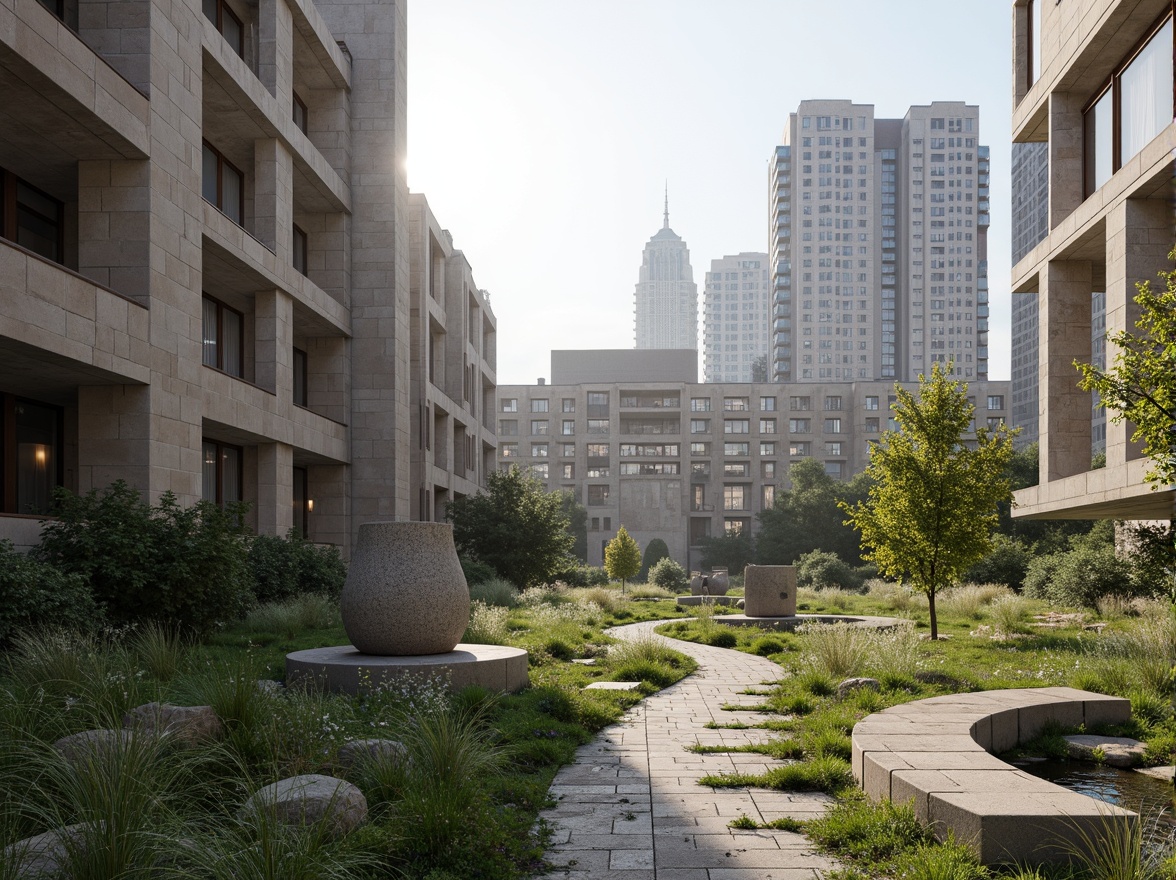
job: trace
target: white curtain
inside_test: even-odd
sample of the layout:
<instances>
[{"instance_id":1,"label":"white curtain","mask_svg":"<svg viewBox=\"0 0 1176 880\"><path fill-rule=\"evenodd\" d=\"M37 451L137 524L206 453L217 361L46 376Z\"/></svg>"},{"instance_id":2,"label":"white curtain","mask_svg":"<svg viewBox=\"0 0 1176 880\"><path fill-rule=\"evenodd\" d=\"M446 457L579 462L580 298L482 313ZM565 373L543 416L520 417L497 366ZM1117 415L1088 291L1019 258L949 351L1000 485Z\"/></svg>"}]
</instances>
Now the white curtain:
<instances>
[{"instance_id":1,"label":"white curtain","mask_svg":"<svg viewBox=\"0 0 1176 880\"><path fill-rule=\"evenodd\" d=\"M1173 91L1173 23L1171 19L1154 36L1121 76L1121 154L1124 165L1173 121L1172 99Z\"/></svg>"}]
</instances>

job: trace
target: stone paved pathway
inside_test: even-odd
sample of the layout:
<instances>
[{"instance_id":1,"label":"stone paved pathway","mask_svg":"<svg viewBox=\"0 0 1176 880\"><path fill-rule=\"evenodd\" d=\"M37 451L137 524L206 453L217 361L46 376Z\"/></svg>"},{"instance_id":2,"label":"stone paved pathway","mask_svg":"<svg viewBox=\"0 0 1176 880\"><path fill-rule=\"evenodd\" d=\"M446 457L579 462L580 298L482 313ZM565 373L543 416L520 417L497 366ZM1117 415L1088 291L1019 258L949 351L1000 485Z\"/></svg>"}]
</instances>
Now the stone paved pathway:
<instances>
[{"instance_id":1,"label":"stone paved pathway","mask_svg":"<svg viewBox=\"0 0 1176 880\"><path fill-rule=\"evenodd\" d=\"M757 723L763 716L753 712L723 711L722 705L756 705L762 698L738 693L777 679L781 670L775 663L749 654L670 639L674 648L693 657L700 666L694 675L642 701L578 752L575 762L559 770L550 790L558 805L541 814L556 831L546 858L571 880L815 880L835 864L816 852L802 834L781 831L728 829L727 823L743 814L762 822L785 816L807 819L826 810L833 800L826 795L698 786L697 780L707 774L732 771L759 772L780 763L757 753L698 754L684 750L693 743L735 745L767 738L766 730L706 729L708 721ZM656 621L614 628L610 634L623 639L643 635L665 621Z\"/></svg>"}]
</instances>

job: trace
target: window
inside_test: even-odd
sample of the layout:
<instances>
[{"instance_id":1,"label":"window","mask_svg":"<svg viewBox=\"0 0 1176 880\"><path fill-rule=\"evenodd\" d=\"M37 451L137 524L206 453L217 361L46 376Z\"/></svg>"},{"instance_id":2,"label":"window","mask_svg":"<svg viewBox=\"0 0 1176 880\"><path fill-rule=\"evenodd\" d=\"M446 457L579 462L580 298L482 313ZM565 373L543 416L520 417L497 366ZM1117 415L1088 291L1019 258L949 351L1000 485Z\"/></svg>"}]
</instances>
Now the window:
<instances>
[{"instance_id":1,"label":"window","mask_svg":"<svg viewBox=\"0 0 1176 880\"><path fill-rule=\"evenodd\" d=\"M772 434L776 433L776 419L772 418L768 419L759 419L759 433L764 434Z\"/></svg>"},{"instance_id":2,"label":"window","mask_svg":"<svg viewBox=\"0 0 1176 880\"><path fill-rule=\"evenodd\" d=\"M826 396L824 400L824 407L825 411L838 411L842 410L842 396Z\"/></svg>"},{"instance_id":3,"label":"window","mask_svg":"<svg viewBox=\"0 0 1176 880\"><path fill-rule=\"evenodd\" d=\"M824 443L824 448L826 456L843 456L843 445L841 441L832 441Z\"/></svg>"},{"instance_id":4,"label":"window","mask_svg":"<svg viewBox=\"0 0 1176 880\"><path fill-rule=\"evenodd\" d=\"M561 475L562 479L574 479L575 475L575 467L574 463L562 463L561 468Z\"/></svg>"},{"instance_id":5,"label":"window","mask_svg":"<svg viewBox=\"0 0 1176 880\"><path fill-rule=\"evenodd\" d=\"M742 518L724 518L724 525L725 534L730 537L738 536L743 534L750 528L750 524L749 520Z\"/></svg>"},{"instance_id":6,"label":"window","mask_svg":"<svg viewBox=\"0 0 1176 880\"><path fill-rule=\"evenodd\" d=\"M563 413L575 413L575 398L563 398L561 402L561 408Z\"/></svg>"},{"instance_id":7,"label":"window","mask_svg":"<svg viewBox=\"0 0 1176 880\"><path fill-rule=\"evenodd\" d=\"M996 417L987 417L987 425L988 429L993 430L998 428L1005 423L1003 417L998 416Z\"/></svg>"},{"instance_id":8,"label":"window","mask_svg":"<svg viewBox=\"0 0 1176 880\"><path fill-rule=\"evenodd\" d=\"M244 175L207 141L203 141L202 176L202 194L204 199L217 208L238 225L243 225L244 205Z\"/></svg>"},{"instance_id":9,"label":"window","mask_svg":"<svg viewBox=\"0 0 1176 880\"><path fill-rule=\"evenodd\" d=\"M811 428L811 420L807 418L789 419L789 433L809 433Z\"/></svg>"},{"instance_id":10,"label":"window","mask_svg":"<svg viewBox=\"0 0 1176 880\"><path fill-rule=\"evenodd\" d=\"M308 276L308 243L307 234L295 224L292 229L293 249L293 265L295 269L305 276Z\"/></svg>"},{"instance_id":11,"label":"window","mask_svg":"<svg viewBox=\"0 0 1176 880\"><path fill-rule=\"evenodd\" d=\"M588 392L587 397L588 415L591 417L606 418L609 414L609 396L608 392Z\"/></svg>"},{"instance_id":12,"label":"window","mask_svg":"<svg viewBox=\"0 0 1176 880\"><path fill-rule=\"evenodd\" d=\"M644 444L622 443L620 447L620 456L625 457L677 457L680 453L680 446L676 444Z\"/></svg>"},{"instance_id":13,"label":"window","mask_svg":"<svg viewBox=\"0 0 1176 880\"><path fill-rule=\"evenodd\" d=\"M690 451L691 455L700 456L710 456L711 445L710 442L692 442L690 445Z\"/></svg>"},{"instance_id":14,"label":"window","mask_svg":"<svg viewBox=\"0 0 1176 880\"><path fill-rule=\"evenodd\" d=\"M864 408L868 411L878 411L879 399L877 396L865 396L865 404Z\"/></svg>"},{"instance_id":15,"label":"window","mask_svg":"<svg viewBox=\"0 0 1176 880\"><path fill-rule=\"evenodd\" d=\"M237 377L243 376L243 315L211 297L204 296L202 303L202 363Z\"/></svg>"},{"instance_id":16,"label":"window","mask_svg":"<svg viewBox=\"0 0 1176 880\"><path fill-rule=\"evenodd\" d=\"M746 462L726 462L723 467L723 473L725 477L748 477L749 464Z\"/></svg>"},{"instance_id":17,"label":"window","mask_svg":"<svg viewBox=\"0 0 1176 880\"><path fill-rule=\"evenodd\" d=\"M680 466L678 462L623 462L620 467L620 475L678 475L680 471Z\"/></svg>"},{"instance_id":18,"label":"window","mask_svg":"<svg viewBox=\"0 0 1176 880\"><path fill-rule=\"evenodd\" d=\"M1173 117L1173 19L1169 15L1138 53L1125 61L1084 112L1084 162L1085 194L1089 196L1106 182L1113 173L1133 158L1169 124Z\"/></svg>"},{"instance_id":19,"label":"window","mask_svg":"<svg viewBox=\"0 0 1176 880\"><path fill-rule=\"evenodd\" d=\"M538 479L546 481L549 477L549 464L545 462L540 463L534 463L530 464L528 469L531 475Z\"/></svg>"},{"instance_id":20,"label":"window","mask_svg":"<svg viewBox=\"0 0 1176 880\"><path fill-rule=\"evenodd\" d=\"M776 462L772 461L763 461L761 464L761 478L765 480L774 480L776 475Z\"/></svg>"},{"instance_id":21,"label":"window","mask_svg":"<svg viewBox=\"0 0 1176 880\"><path fill-rule=\"evenodd\" d=\"M692 434L709 433L710 429L709 427L710 423L709 419L692 419L690 423L690 430Z\"/></svg>"},{"instance_id":22,"label":"window","mask_svg":"<svg viewBox=\"0 0 1176 880\"><path fill-rule=\"evenodd\" d=\"M518 421L514 419L500 419L498 423L498 430L497 432L499 436L518 436Z\"/></svg>"},{"instance_id":23,"label":"window","mask_svg":"<svg viewBox=\"0 0 1176 880\"><path fill-rule=\"evenodd\" d=\"M724 444L724 457L747 457L750 453L750 444L746 442L728 442Z\"/></svg>"},{"instance_id":24,"label":"window","mask_svg":"<svg viewBox=\"0 0 1176 880\"><path fill-rule=\"evenodd\" d=\"M297 405L304 407L308 406L307 399L307 352L297 348L293 348L293 402Z\"/></svg>"},{"instance_id":25,"label":"window","mask_svg":"<svg viewBox=\"0 0 1176 880\"><path fill-rule=\"evenodd\" d=\"M518 412L518 398L502 399L501 412L514 413Z\"/></svg>"},{"instance_id":26,"label":"window","mask_svg":"<svg viewBox=\"0 0 1176 880\"><path fill-rule=\"evenodd\" d=\"M749 408L749 398L745 397L724 397L723 407L724 411L747 411Z\"/></svg>"},{"instance_id":27,"label":"window","mask_svg":"<svg viewBox=\"0 0 1176 880\"><path fill-rule=\"evenodd\" d=\"M575 457L575 443L560 443L560 453L561 457Z\"/></svg>"},{"instance_id":28,"label":"window","mask_svg":"<svg viewBox=\"0 0 1176 880\"><path fill-rule=\"evenodd\" d=\"M1004 399L1003 395L987 395L987 410L1004 410Z\"/></svg>"},{"instance_id":29,"label":"window","mask_svg":"<svg viewBox=\"0 0 1176 880\"><path fill-rule=\"evenodd\" d=\"M776 397L772 396L762 396L760 399L760 410L765 412L772 411L776 411Z\"/></svg>"},{"instance_id":30,"label":"window","mask_svg":"<svg viewBox=\"0 0 1176 880\"><path fill-rule=\"evenodd\" d=\"M609 454L609 444L605 443L588 443L586 449L586 453L590 460L594 458L603 458L607 461Z\"/></svg>"},{"instance_id":31,"label":"window","mask_svg":"<svg viewBox=\"0 0 1176 880\"><path fill-rule=\"evenodd\" d=\"M549 447L547 443L531 443L531 456L534 458L544 458L548 457Z\"/></svg>"},{"instance_id":32,"label":"window","mask_svg":"<svg viewBox=\"0 0 1176 880\"><path fill-rule=\"evenodd\" d=\"M506 442L499 445L499 455L503 458L513 458L518 457L518 442Z\"/></svg>"},{"instance_id":33,"label":"window","mask_svg":"<svg viewBox=\"0 0 1176 880\"><path fill-rule=\"evenodd\" d=\"M690 409L694 412L707 412L711 411L711 402L710 398L692 398Z\"/></svg>"},{"instance_id":34,"label":"window","mask_svg":"<svg viewBox=\"0 0 1176 880\"><path fill-rule=\"evenodd\" d=\"M530 401L530 411L533 413L545 413L549 412L549 399L534 399Z\"/></svg>"},{"instance_id":35,"label":"window","mask_svg":"<svg viewBox=\"0 0 1176 880\"><path fill-rule=\"evenodd\" d=\"M790 399L790 411L807 411L811 409L811 401L809 396L792 396Z\"/></svg>"},{"instance_id":36,"label":"window","mask_svg":"<svg viewBox=\"0 0 1176 880\"><path fill-rule=\"evenodd\" d=\"M811 453L811 445L809 441L795 441L790 444L789 451L790 456L795 457L808 457Z\"/></svg>"},{"instance_id":37,"label":"window","mask_svg":"<svg viewBox=\"0 0 1176 880\"><path fill-rule=\"evenodd\" d=\"M60 263L63 258L64 243L63 230L64 207L63 203L44 192L26 183L15 175L0 169L0 236L9 240L51 261Z\"/></svg>"},{"instance_id":38,"label":"window","mask_svg":"<svg viewBox=\"0 0 1176 880\"><path fill-rule=\"evenodd\" d=\"M865 418L864 432L868 434L873 433L879 433L879 418Z\"/></svg>"},{"instance_id":39,"label":"window","mask_svg":"<svg viewBox=\"0 0 1176 880\"><path fill-rule=\"evenodd\" d=\"M548 432L549 420L541 419L536 419L530 421L530 433L533 435L546 435Z\"/></svg>"},{"instance_id":40,"label":"window","mask_svg":"<svg viewBox=\"0 0 1176 880\"><path fill-rule=\"evenodd\" d=\"M762 487L762 509L766 510L771 508L774 506L775 496L775 485L766 485Z\"/></svg>"},{"instance_id":41,"label":"window","mask_svg":"<svg viewBox=\"0 0 1176 880\"><path fill-rule=\"evenodd\" d=\"M202 485L202 499L221 506L242 500L242 451L240 447L204 439L202 446L203 450Z\"/></svg>"},{"instance_id":42,"label":"window","mask_svg":"<svg viewBox=\"0 0 1176 880\"><path fill-rule=\"evenodd\" d=\"M746 419L729 419L724 421L724 434L745 434L750 433L750 420Z\"/></svg>"},{"instance_id":43,"label":"window","mask_svg":"<svg viewBox=\"0 0 1176 880\"><path fill-rule=\"evenodd\" d=\"M57 407L0 393L0 511L25 515L48 514L51 507L53 489L63 483L63 411Z\"/></svg>"},{"instance_id":44,"label":"window","mask_svg":"<svg viewBox=\"0 0 1176 880\"><path fill-rule=\"evenodd\" d=\"M587 433L592 434L605 434L609 433L609 419L597 419L589 418L587 421Z\"/></svg>"},{"instance_id":45,"label":"window","mask_svg":"<svg viewBox=\"0 0 1176 880\"><path fill-rule=\"evenodd\" d=\"M308 539L309 533L309 515L311 504L311 500L309 496L309 487L308 470L303 467L292 467L292 506L294 527L298 536L303 539Z\"/></svg>"},{"instance_id":46,"label":"window","mask_svg":"<svg viewBox=\"0 0 1176 880\"><path fill-rule=\"evenodd\" d=\"M575 435L575 419L565 419L561 421L561 435Z\"/></svg>"},{"instance_id":47,"label":"window","mask_svg":"<svg viewBox=\"0 0 1176 880\"><path fill-rule=\"evenodd\" d=\"M825 464L825 471L827 475L835 479L841 479L844 471L844 463L839 461L827 461Z\"/></svg>"},{"instance_id":48,"label":"window","mask_svg":"<svg viewBox=\"0 0 1176 880\"><path fill-rule=\"evenodd\" d=\"M746 505L746 491L747 487L743 485L724 485L723 490L723 508L726 512L734 510L739 511L749 509Z\"/></svg>"},{"instance_id":49,"label":"window","mask_svg":"<svg viewBox=\"0 0 1176 880\"><path fill-rule=\"evenodd\" d=\"M769 441L759 443L759 454L762 456L776 456L776 445L775 441Z\"/></svg>"},{"instance_id":50,"label":"window","mask_svg":"<svg viewBox=\"0 0 1176 880\"><path fill-rule=\"evenodd\" d=\"M306 105L295 91L292 95L292 118L296 126L302 133L307 134L308 130L308 111Z\"/></svg>"},{"instance_id":51,"label":"window","mask_svg":"<svg viewBox=\"0 0 1176 880\"><path fill-rule=\"evenodd\" d=\"M604 506L608 504L609 498L609 485L589 485L587 488L587 506Z\"/></svg>"},{"instance_id":52,"label":"window","mask_svg":"<svg viewBox=\"0 0 1176 880\"><path fill-rule=\"evenodd\" d=\"M204 15L213 22L217 29L233 49L240 57L244 58L244 30L241 20L237 17L223 0L203 0L202 4Z\"/></svg>"},{"instance_id":53,"label":"window","mask_svg":"<svg viewBox=\"0 0 1176 880\"><path fill-rule=\"evenodd\" d=\"M826 418L824 424L824 433L841 433L842 429L842 420L839 418Z\"/></svg>"},{"instance_id":54,"label":"window","mask_svg":"<svg viewBox=\"0 0 1176 880\"><path fill-rule=\"evenodd\" d=\"M709 477L711 470L711 465L709 461L695 461L691 463L691 474L698 477Z\"/></svg>"}]
</instances>

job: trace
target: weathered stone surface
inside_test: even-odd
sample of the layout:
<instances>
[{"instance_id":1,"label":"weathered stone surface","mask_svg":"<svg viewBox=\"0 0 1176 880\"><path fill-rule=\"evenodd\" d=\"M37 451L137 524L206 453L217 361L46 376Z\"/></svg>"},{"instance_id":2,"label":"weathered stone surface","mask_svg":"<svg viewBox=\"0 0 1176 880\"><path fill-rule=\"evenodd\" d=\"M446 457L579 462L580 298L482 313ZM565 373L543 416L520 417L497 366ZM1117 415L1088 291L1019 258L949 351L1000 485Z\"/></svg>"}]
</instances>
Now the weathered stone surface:
<instances>
[{"instance_id":1,"label":"weathered stone surface","mask_svg":"<svg viewBox=\"0 0 1176 880\"><path fill-rule=\"evenodd\" d=\"M154 702L135 707L123 716L123 727L148 734L167 734L175 741L183 745L192 745L219 738L223 733L223 725L211 706L184 707Z\"/></svg>"},{"instance_id":2,"label":"weathered stone surface","mask_svg":"<svg viewBox=\"0 0 1176 880\"><path fill-rule=\"evenodd\" d=\"M754 566L750 565L745 568L744 611L747 617L790 617L796 615L796 570L794 566Z\"/></svg>"},{"instance_id":3,"label":"weathered stone surface","mask_svg":"<svg viewBox=\"0 0 1176 880\"><path fill-rule=\"evenodd\" d=\"M257 681L257 690L264 694L274 694L281 693L284 689L284 685L278 681L270 679L262 679Z\"/></svg>"},{"instance_id":4,"label":"weathered stone surface","mask_svg":"<svg viewBox=\"0 0 1176 880\"><path fill-rule=\"evenodd\" d=\"M592 682L583 689L606 690L631 691L640 688L640 682L625 682L606 681L602 682Z\"/></svg>"},{"instance_id":5,"label":"weathered stone surface","mask_svg":"<svg viewBox=\"0 0 1176 880\"><path fill-rule=\"evenodd\" d=\"M386 761L399 762L404 760L408 754L404 744L396 740L376 738L349 740L341 746L338 753L338 763L344 769L349 769L361 763L369 761Z\"/></svg>"},{"instance_id":6,"label":"weathered stone surface","mask_svg":"<svg viewBox=\"0 0 1176 880\"><path fill-rule=\"evenodd\" d=\"M1163 766L1143 768L1136 768L1136 771L1160 780L1172 783L1176 780L1176 766L1168 765L1170 766Z\"/></svg>"},{"instance_id":7,"label":"weathered stone surface","mask_svg":"<svg viewBox=\"0 0 1176 880\"><path fill-rule=\"evenodd\" d=\"M1065 736L1068 754L1071 758L1091 761L1100 760L1096 755L1096 750L1101 750L1102 754L1101 761L1111 766L1128 768L1143 761L1147 744L1131 738L1090 735L1089 734Z\"/></svg>"},{"instance_id":8,"label":"weathered stone surface","mask_svg":"<svg viewBox=\"0 0 1176 880\"><path fill-rule=\"evenodd\" d=\"M123 730L97 729L84 731L61 738L53 744L53 748L69 763L78 764L101 758L124 746L131 739L131 731Z\"/></svg>"},{"instance_id":9,"label":"weathered stone surface","mask_svg":"<svg viewBox=\"0 0 1176 880\"><path fill-rule=\"evenodd\" d=\"M347 635L359 653L382 656L409 656L443 654L454 650L469 623L470 593L460 566L449 524L425 522L382 522L362 524L339 604Z\"/></svg>"},{"instance_id":10,"label":"weathered stone surface","mask_svg":"<svg viewBox=\"0 0 1176 880\"><path fill-rule=\"evenodd\" d=\"M4 848L0 857L0 863L15 868L14 875L22 880L37 880L43 878L55 880L63 875L67 868L68 845L76 847L80 844L87 826L83 822L39 834L14 843Z\"/></svg>"},{"instance_id":11,"label":"weathered stone surface","mask_svg":"<svg viewBox=\"0 0 1176 880\"><path fill-rule=\"evenodd\" d=\"M844 697L854 691L865 688L876 691L881 690L881 684L877 679L866 677L851 677L840 682L837 687L837 693L839 697Z\"/></svg>"},{"instance_id":12,"label":"weathered stone surface","mask_svg":"<svg viewBox=\"0 0 1176 880\"><path fill-rule=\"evenodd\" d=\"M241 815L248 816L263 809L275 820L287 825L313 825L324 821L334 836L342 836L358 827L366 818L368 808L366 798L358 787L341 779L319 774L308 774L281 780L260 789L242 806Z\"/></svg>"}]
</instances>

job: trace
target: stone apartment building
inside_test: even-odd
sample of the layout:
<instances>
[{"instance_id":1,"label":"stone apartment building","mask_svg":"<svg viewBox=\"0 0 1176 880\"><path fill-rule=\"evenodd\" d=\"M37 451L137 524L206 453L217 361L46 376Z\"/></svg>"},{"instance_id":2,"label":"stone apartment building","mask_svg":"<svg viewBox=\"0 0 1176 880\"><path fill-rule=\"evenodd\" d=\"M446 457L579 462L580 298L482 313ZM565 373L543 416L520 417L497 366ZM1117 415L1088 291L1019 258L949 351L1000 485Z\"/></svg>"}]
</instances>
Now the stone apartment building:
<instances>
[{"instance_id":1,"label":"stone apartment building","mask_svg":"<svg viewBox=\"0 0 1176 880\"><path fill-rule=\"evenodd\" d=\"M701 538L757 529L757 514L774 503L776 491L789 488L788 465L803 458L817 458L832 477L844 481L865 469L871 444L889 427L894 382L782 384L772 383L696 383L693 365L667 359L681 352L552 352L553 384L499 386L497 393L498 464L503 468L516 464L528 468L552 490L571 490L588 511L588 562L601 566L604 546L622 524L643 548L654 538L664 539L672 557L687 567L698 567ZM1010 404L1007 382L969 383L978 423L1007 422ZM630 382L616 377L616 363L628 365ZM593 377L591 363L602 365Z\"/></svg>"},{"instance_id":2,"label":"stone apartment building","mask_svg":"<svg viewBox=\"0 0 1176 880\"><path fill-rule=\"evenodd\" d=\"M1047 144L1048 227L1044 236L1015 261L1012 272L1013 295L1034 294L1037 304L1038 427L1040 451L1040 484L1017 493L1016 516L1059 518L1170 519L1176 512L1176 492L1171 487L1154 492L1142 479L1149 465L1125 424L1105 424L1106 467L1092 470L1090 455L1098 411L1092 408L1089 394L1078 389L1074 360L1090 363L1101 355L1092 341L1092 315L1105 314L1105 331L1133 330L1138 311L1132 301L1136 283L1173 267L1167 256L1174 243L1173 183L1176 149L1173 97L1173 3L1169 0L1017 0L1013 5L1013 142ZM1115 360L1113 347L1107 346L1106 363Z\"/></svg>"},{"instance_id":3,"label":"stone apartment building","mask_svg":"<svg viewBox=\"0 0 1176 880\"><path fill-rule=\"evenodd\" d=\"M478 419L494 381L494 317L461 256L405 182L405 4L314 0L126 0L0 0L0 486L0 536L27 546L35 541L54 485L81 492L123 479L153 499L170 489L184 505L200 499L251 501L250 525L261 533L283 533L291 527L348 551L358 523L432 515L420 499L474 491L494 446L493 432Z\"/></svg>"}]
</instances>

